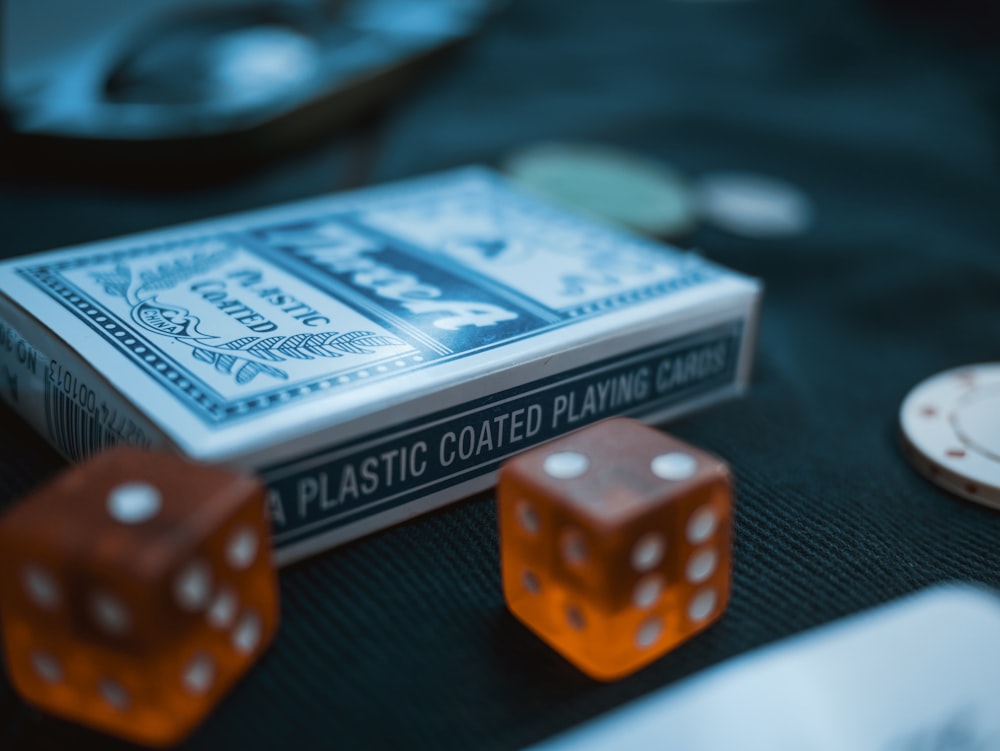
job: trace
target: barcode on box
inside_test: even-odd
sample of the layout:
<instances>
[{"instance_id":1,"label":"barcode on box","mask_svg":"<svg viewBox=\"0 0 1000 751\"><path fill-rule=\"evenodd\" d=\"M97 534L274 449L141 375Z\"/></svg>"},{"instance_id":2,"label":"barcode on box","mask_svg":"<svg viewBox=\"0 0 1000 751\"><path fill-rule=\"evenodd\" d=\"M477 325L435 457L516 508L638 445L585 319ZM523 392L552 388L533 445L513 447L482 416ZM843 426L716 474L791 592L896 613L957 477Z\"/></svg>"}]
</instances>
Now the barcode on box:
<instances>
[{"instance_id":1,"label":"barcode on box","mask_svg":"<svg viewBox=\"0 0 1000 751\"><path fill-rule=\"evenodd\" d=\"M48 366L44 389L44 401L45 417L52 442L59 451L72 460L78 461L114 445L125 443L148 448L151 442L135 422L103 400L97 391L80 378L72 371L53 360Z\"/></svg>"}]
</instances>

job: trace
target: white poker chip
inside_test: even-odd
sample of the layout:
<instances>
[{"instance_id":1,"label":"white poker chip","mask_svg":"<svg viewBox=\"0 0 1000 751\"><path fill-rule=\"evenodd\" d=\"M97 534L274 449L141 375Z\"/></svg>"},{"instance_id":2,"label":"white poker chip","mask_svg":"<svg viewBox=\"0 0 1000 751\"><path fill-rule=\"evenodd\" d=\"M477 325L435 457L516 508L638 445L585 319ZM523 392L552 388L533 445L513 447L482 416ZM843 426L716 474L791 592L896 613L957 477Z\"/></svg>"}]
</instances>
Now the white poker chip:
<instances>
[{"instance_id":1,"label":"white poker chip","mask_svg":"<svg viewBox=\"0 0 1000 751\"><path fill-rule=\"evenodd\" d=\"M905 453L913 465L930 480L946 490L973 501L1000 509L1000 363L973 365L944 372L921 383L908 394L900 409L900 429Z\"/></svg>"},{"instance_id":2,"label":"white poker chip","mask_svg":"<svg viewBox=\"0 0 1000 751\"><path fill-rule=\"evenodd\" d=\"M520 183L561 203L650 235L663 238L677 238L692 229L697 219L694 197L687 181L678 173L665 164L615 147L592 143L550 142L532 146L514 153L503 165L505 171Z\"/></svg>"},{"instance_id":3,"label":"white poker chip","mask_svg":"<svg viewBox=\"0 0 1000 751\"><path fill-rule=\"evenodd\" d=\"M772 238L800 235L812 226L814 213L812 202L804 192L790 183L768 176L739 172L716 172L700 177L694 187L699 212L706 221L730 233L755 239Z\"/></svg>"}]
</instances>

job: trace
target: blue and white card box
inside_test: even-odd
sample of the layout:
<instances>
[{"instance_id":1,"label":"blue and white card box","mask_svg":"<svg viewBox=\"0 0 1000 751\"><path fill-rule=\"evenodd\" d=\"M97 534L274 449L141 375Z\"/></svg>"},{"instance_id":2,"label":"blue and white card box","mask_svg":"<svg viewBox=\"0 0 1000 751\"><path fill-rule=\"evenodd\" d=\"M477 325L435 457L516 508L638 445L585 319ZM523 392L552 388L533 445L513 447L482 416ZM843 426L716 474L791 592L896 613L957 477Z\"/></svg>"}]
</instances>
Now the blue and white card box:
<instances>
[{"instance_id":1,"label":"blue and white card box","mask_svg":"<svg viewBox=\"0 0 1000 751\"><path fill-rule=\"evenodd\" d=\"M654 423L742 392L747 387L761 288L759 283L690 254L611 228L544 203L484 168L466 168L426 178L7 261L0 268L0 395L65 455L74 460L112 443L126 442L178 452L198 460L252 468L267 480L279 562L286 562L381 528L489 487L499 463L521 450L604 417L625 413Z\"/></svg>"}]
</instances>

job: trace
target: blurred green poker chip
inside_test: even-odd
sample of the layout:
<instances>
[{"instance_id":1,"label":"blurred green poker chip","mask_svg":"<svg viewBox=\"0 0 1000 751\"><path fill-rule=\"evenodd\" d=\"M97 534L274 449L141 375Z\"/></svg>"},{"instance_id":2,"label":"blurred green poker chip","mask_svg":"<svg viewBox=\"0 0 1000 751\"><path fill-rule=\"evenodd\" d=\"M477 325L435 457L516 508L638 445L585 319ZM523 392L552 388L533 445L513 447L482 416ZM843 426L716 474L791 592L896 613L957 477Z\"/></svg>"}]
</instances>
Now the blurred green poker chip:
<instances>
[{"instance_id":1,"label":"blurred green poker chip","mask_svg":"<svg viewBox=\"0 0 1000 751\"><path fill-rule=\"evenodd\" d=\"M677 238L692 230L697 222L697 204L691 188L682 176L665 164L635 155L617 148L600 144L554 142L534 145L515 152L501 165L506 173L522 184L556 201L648 235L666 239Z\"/></svg>"}]
</instances>

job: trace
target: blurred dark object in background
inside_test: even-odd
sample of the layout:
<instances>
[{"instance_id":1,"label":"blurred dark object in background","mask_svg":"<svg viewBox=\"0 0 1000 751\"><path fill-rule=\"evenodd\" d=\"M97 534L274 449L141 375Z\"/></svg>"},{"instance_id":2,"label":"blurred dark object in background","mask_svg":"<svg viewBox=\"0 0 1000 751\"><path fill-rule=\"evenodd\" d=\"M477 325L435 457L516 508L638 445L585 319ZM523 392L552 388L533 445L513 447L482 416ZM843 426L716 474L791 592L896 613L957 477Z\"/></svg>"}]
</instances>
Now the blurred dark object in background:
<instances>
[{"instance_id":1,"label":"blurred dark object in background","mask_svg":"<svg viewBox=\"0 0 1000 751\"><path fill-rule=\"evenodd\" d=\"M117 34L101 34L27 87L7 87L4 159L16 173L41 175L99 168L101 177L138 177L146 183L180 175L193 179L192 167L213 178L245 170L270 157L310 143L350 124L401 93L432 61L472 35L501 3L495 0L290 0L194 7L178 4ZM18 33L7 19L7 39ZM67 23L55 13L53 23Z\"/></svg>"},{"instance_id":2,"label":"blurred dark object in background","mask_svg":"<svg viewBox=\"0 0 1000 751\"><path fill-rule=\"evenodd\" d=\"M936 34L950 37L959 42L983 44L1000 44L1000 3L996 0L876 0L875 4L894 15L914 24L929 28Z\"/></svg>"}]
</instances>

